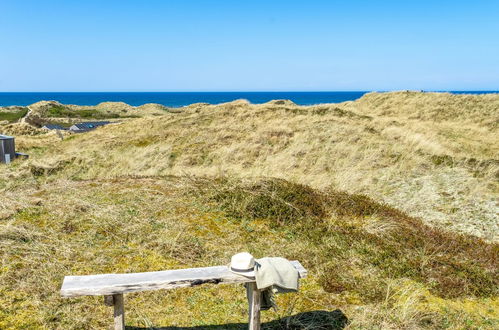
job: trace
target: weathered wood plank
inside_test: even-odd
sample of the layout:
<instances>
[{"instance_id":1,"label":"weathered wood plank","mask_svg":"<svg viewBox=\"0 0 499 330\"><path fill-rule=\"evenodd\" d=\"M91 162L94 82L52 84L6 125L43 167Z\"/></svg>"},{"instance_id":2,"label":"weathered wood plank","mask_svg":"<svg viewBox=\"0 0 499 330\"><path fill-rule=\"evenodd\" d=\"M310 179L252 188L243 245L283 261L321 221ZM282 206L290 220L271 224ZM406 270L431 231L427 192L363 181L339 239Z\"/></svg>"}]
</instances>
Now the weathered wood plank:
<instances>
[{"instance_id":1,"label":"weathered wood plank","mask_svg":"<svg viewBox=\"0 0 499 330\"><path fill-rule=\"evenodd\" d=\"M124 303L124 299L123 294L115 294L114 296L113 294L114 312L114 324L115 330L125 330L125 316Z\"/></svg>"},{"instance_id":2,"label":"weathered wood plank","mask_svg":"<svg viewBox=\"0 0 499 330\"><path fill-rule=\"evenodd\" d=\"M260 330L261 326L260 320L261 302L262 294L257 288L256 283L249 283L247 287L248 291L249 315L249 321L248 325L249 330Z\"/></svg>"},{"instance_id":3,"label":"weathered wood plank","mask_svg":"<svg viewBox=\"0 0 499 330\"><path fill-rule=\"evenodd\" d=\"M139 273L119 274L108 274L77 276L66 276L61 287L61 296L66 297L71 297L91 295L112 295L133 292L166 289L195 286L207 283L219 284L220 283L244 283L253 282L255 281L243 276L232 273L227 266L208 267ZM307 272L298 261L290 261L299 272L301 278L306 277Z\"/></svg>"}]
</instances>

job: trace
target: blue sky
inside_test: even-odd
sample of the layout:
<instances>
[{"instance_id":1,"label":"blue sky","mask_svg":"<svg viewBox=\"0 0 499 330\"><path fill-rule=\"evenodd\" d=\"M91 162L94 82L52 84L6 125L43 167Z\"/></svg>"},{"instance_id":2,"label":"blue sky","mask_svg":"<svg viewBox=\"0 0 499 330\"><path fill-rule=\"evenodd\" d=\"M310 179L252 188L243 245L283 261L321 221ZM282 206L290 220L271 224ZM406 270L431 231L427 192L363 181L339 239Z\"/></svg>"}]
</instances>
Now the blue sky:
<instances>
[{"instance_id":1,"label":"blue sky","mask_svg":"<svg viewBox=\"0 0 499 330\"><path fill-rule=\"evenodd\" d=\"M499 90L499 1L425 1L291 1L188 1L142 1L112 0L58 1L0 0L0 91L228 91L389 90L412 89L439 90Z\"/></svg>"}]
</instances>

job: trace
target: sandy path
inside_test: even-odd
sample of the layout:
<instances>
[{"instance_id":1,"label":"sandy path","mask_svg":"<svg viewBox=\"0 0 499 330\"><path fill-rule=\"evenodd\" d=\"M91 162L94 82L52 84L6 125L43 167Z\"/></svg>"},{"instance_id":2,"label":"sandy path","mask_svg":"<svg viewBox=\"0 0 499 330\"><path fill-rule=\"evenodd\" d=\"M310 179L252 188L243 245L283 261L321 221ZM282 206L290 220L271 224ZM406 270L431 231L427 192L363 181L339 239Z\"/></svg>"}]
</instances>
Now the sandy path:
<instances>
[{"instance_id":1,"label":"sandy path","mask_svg":"<svg viewBox=\"0 0 499 330\"><path fill-rule=\"evenodd\" d=\"M26 123L26 117L27 119L30 115L32 111L32 110L29 105L28 107L27 105L28 111L25 116L22 117L19 121L19 123Z\"/></svg>"}]
</instances>

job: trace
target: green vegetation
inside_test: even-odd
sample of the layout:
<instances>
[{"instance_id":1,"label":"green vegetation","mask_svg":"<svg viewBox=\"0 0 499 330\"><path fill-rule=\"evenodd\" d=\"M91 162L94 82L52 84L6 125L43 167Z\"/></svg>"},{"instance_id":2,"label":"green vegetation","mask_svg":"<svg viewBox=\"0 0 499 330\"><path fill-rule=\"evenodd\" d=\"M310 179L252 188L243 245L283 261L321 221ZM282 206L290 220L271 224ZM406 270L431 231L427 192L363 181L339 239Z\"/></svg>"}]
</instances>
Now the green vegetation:
<instances>
[{"instance_id":1,"label":"green vegetation","mask_svg":"<svg viewBox=\"0 0 499 330\"><path fill-rule=\"evenodd\" d=\"M21 109L12 110L6 109L0 109L0 121L7 121L11 123L16 122L27 114L28 110L27 108L23 108Z\"/></svg>"},{"instance_id":2,"label":"green vegetation","mask_svg":"<svg viewBox=\"0 0 499 330\"><path fill-rule=\"evenodd\" d=\"M68 118L94 119L104 119L119 118L119 115L115 113L107 113L93 109L69 109L62 105L53 105L47 109L47 117Z\"/></svg>"},{"instance_id":3,"label":"green vegetation","mask_svg":"<svg viewBox=\"0 0 499 330\"><path fill-rule=\"evenodd\" d=\"M349 194L332 190L319 192L303 185L290 183L284 180L270 179L248 185L239 185L235 182L222 182L219 186L208 185L215 194L211 197L217 206L229 215L249 220L267 219L271 225L285 226L302 240L308 239L316 249L312 254L319 258L323 273L320 279L323 288L328 292L340 293L346 291L353 292L361 296L364 303L370 303L382 300L386 295L386 287L379 284L396 279L407 278L425 285L436 295L447 298L466 297L489 297L497 295L499 288L499 245L490 245L473 238L432 228L422 222L386 205L378 203L365 196ZM203 180L199 186L206 196L211 196ZM353 264L349 263L353 259L357 261Z\"/></svg>"},{"instance_id":4,"label":"green vegetation","mask_svg":"<svg viewBox=\"0 0 499 330\"><path fill-rule=\"evenodd\" d=\"M216 193L212 198L229 216L237 218L258 219L268 218L280 225L290 225L304 218L319 219L326 216L326 212L324 200L324 196L315 191L309 187L277 179L267 179L247 186L243 186L223 181L221 186L213 186L201 181L199 187L201 190L205 186L212 188ZM211 193L207 191L207 196Z\"/></svg>"}]
</instances>

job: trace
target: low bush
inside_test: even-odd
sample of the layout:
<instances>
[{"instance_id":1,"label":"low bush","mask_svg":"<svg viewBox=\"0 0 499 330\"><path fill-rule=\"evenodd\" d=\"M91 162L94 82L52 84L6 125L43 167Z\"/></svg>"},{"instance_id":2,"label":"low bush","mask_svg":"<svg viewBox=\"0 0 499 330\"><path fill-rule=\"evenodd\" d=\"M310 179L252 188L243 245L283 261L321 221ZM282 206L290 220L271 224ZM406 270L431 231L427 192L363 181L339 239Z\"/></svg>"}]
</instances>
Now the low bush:
<instances>
[{"instance_id":1,"label":"low bush","mask_svg":"<svg viewBox=\"0 0 499 330\"><path fill-rule=\"evenodd\" d=\"M235 184L225 181L218 188L214 189L215 193L211 197L229 216L237 218L261 219L266 218L272 219L275 223L281 225L294 222L300 219L309 218L320 219L327 215L325 208L323 196L308 186L289 182L285 180L275 179L267 179L246 185Z\"/></svg>"}]
</instances>

